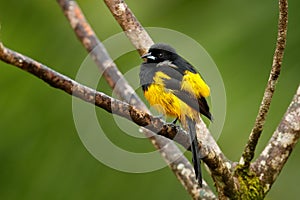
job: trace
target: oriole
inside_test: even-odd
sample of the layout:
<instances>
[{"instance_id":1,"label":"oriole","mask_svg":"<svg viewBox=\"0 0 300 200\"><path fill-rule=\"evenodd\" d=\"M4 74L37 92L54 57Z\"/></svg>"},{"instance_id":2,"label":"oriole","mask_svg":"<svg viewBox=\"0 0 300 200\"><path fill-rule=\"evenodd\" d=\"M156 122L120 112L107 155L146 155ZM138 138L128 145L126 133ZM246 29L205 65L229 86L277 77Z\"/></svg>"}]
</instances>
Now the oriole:
<instances>
[{"instance_id":1,"label":"oriole","mask_svg":"<svg viewBox=\"0 0 300 200\"><path fill-rule=\"evenodd\" d=\"M193 161L196 178L200 186L202 186L201 159L199 155L198 141L197 141L195 125L200 120L200 113L202 114L211 120L212 116L209 110L209 107L205 98L210 95L210 88L201 77L201 76L190 63L177 54L174 48L166 44L159 43L151 46L147 54L143 55L142 58L147 59L141 64L140 75L140 81L145 97L149 102L153 106L161 112L169 116L175 117L175 124L178 118L185 130L189 132L191 141L191 149L193 157Z\"/></svg>"}]
</instances>

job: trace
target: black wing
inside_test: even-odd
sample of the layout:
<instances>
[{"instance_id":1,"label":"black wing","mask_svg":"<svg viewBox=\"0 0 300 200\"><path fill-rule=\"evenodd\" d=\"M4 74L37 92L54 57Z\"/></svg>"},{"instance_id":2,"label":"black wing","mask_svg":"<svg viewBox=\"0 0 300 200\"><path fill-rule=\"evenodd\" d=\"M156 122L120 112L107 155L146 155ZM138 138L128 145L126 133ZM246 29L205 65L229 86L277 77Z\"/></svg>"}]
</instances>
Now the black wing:
<instances>
[{"instance_id":1,"label":"black wing","mask_svg":"<svg viewBox=\"0 0 300 200\"><path fill-rule=\"evenodd\" d=\"M185 74L183 73L187 70L193 73L197 73L196 69L187 61L181 57L179 57L179 58L173 61L173 64L177 66L180 66L180 68L178 68L178 71L183 74Z\"/></svg>"}]
</instances>

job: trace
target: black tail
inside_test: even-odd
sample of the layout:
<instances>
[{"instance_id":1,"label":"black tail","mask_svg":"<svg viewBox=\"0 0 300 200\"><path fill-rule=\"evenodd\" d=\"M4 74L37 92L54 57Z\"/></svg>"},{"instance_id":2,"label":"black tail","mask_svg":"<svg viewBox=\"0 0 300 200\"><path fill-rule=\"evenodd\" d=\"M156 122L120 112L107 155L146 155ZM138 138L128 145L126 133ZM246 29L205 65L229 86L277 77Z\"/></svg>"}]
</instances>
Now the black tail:
<instances>
[{"instance_id":1,"label":"black tail","mask_svg":"<svg viewBox=\"0 0 300 200\"><path fill-rule=\"evenodd\" d=\"M202 187L202 178L201 165L201 161L199 152L198 143L196 135L196 130L195 125L196 125L195 121L188 117L186 117L186 121L189 129L189 133L191 138L191 149L193 157L193 163L196 176L196 178L198 181L200 187Z\"/></svg>"}]
</instances>

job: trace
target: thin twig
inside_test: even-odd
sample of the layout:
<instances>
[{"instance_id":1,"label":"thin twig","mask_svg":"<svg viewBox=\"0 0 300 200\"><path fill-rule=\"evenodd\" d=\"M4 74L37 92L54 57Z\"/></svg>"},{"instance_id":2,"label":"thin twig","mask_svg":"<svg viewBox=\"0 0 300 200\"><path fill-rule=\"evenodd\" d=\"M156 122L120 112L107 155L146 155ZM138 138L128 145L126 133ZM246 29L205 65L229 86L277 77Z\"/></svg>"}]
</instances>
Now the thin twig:
<instances>
[{"instance_id":1,"label":"thin twig","mask_svg":"<svg viewBox=\"0 0 300 200\"><path fill-rule=\"evenodd\" d=\"M257 160L253 163L252 167L253 167L262 184L265 189L265 194L269 191L273 183L274 183L294 148L298 141L300 137L300 84L297 91L284 116L273 135L268 144Z\"/></svg>"},{"instance_id":2,"label":"thin twig","mask_svg":"<svg viewBox=\"0 0 300 200\"><path fill-rule=\"evenodd\" d=\"M267 85L264 94L254 126L251 132L247 143L241 158L240 160L240 164L244 165L245 168L249 168L251 160L253 159L256 147L261 134L263 130L267 115L273 95L278 78L280 73L282 62L284 51L286 44L287 29L288 17L288 4L287 0L279 0L279 12L278 29L278 33L276 46L272 67Z\"/></svg>"},{"instance_id":3,"label":"thin twig","mask_svg":"<svg viewBox=\"0 0 300 200\"><path fill-rule=\"evenodd\" d=\"M108 54L104 46L97 37L89 24L86 20L81 10L75 1L69 0L58 0L58 2L71 25L76 35L83 45L87 50L103 74L109 85L113 88L117 95L127 102L147 112L149 112L147 108L124 78L113 61ZM192 171L192 167L190 163L182 154L177 146L171 141L163 137L161 137L153 133L146 129L143 129L143 133L150 139L152 143L160 152L162 156L166 161L176 176L195 199L198 198L200 193L205 197L213 197L211 190L208 188L207 183L201 190L198 186L194 176L189 176L194 173L182 173L182 171ZM189 148L189 139L187 141L184 133L180 137L176 137L177 141L181 139L184 143L185 148ZM118 87L114 87L118 81ZM197 187L195 191L195 184ZM175 135L171 136L175 138Z\"/></svg>"}]
</instances>

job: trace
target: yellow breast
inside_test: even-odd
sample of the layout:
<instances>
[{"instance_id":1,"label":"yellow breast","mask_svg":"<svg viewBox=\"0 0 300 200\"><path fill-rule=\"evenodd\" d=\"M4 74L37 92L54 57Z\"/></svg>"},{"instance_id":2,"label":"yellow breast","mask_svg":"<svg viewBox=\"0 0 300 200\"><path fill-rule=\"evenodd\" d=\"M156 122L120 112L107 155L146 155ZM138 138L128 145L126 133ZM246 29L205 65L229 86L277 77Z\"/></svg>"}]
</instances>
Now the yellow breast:
<instances>
[{"instance_id":1,"label":"yellow breast","mask_svg":"<svg viewBox=\"0 0 300 200\"><path fill-rule=\"evenodd\" d=\"M172 93L172 90L165 89L163 85L155 84L153 84L149 86L147 90L144 94L146 99L147 99L151 106L152 106L157 110L162 113L169 116L176 117L177 117L181 119L183 118L181 117L188 116L193 119L197 115L198 115L196 111L189 106Z\"/></svg>"}]
</instances>

